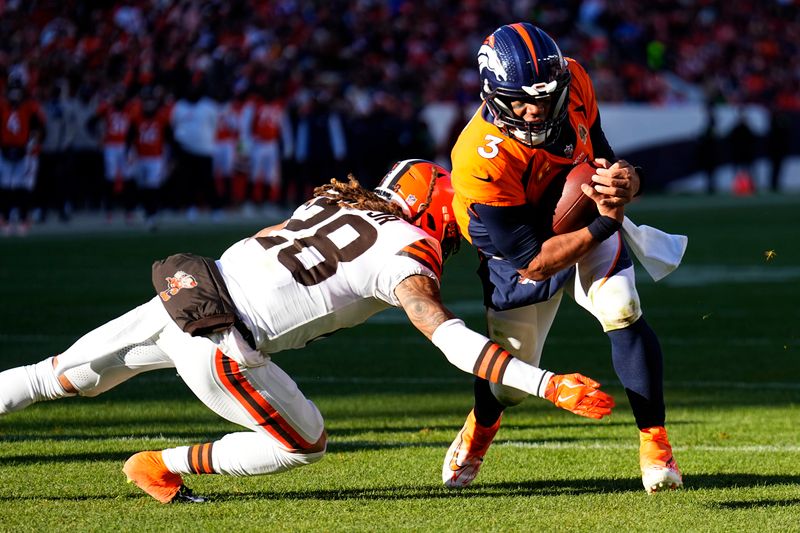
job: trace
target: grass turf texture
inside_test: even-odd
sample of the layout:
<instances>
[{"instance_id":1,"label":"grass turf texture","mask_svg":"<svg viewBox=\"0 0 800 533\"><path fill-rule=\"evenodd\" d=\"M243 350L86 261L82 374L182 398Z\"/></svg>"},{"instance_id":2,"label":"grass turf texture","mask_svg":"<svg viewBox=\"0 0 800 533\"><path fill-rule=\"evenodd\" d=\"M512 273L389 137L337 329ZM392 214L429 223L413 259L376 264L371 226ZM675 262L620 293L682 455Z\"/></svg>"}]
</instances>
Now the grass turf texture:
<instances>
[{"instance_id":1,"label":"grass turf texture","mask_svg":"<svg viewBox=\"0 0 800 533\"><path fill-rule=\"evenodd\" d=\"M797 531L800 518L800 375L797 302L800 298L800 252L797 241L800 197L643 199L629 210L635 221L691 236L683 267L661 283L654 284L639 270L639 288L647 318L659 335L664 349L669 430L686 485L684 490L648 496L641 487L638 469L637 436L627 402L612 370L607 340L591 317L566 297L545 349L543 366L559 372L579 371L601 380L619 403L611 418L598 422L580 418L535 398L506 413L503 426L474 487L455 493L440 486L441 458L471 407L471 378L450 366L437 350L407 324L401 312L389 311L365 324L303 349L276 355L275 361L292 375L325 416L330 439L328 456L320 463L280 475L256 477L186 476L189 486L214 501L206 505L162 506L123 480L122 462L135 451L204 442L238 429L208 411L170 370L140 376L100 397L39 404L0 419L0 531L214 530L327 531L365 530L744 531ZM116 233L41 236L0 240L0 369L31 363L65 348L82 334L150 298L149 273L151 261L181 250L216 255L257 226L171 228L152 234L131 230ZM474 328L483 330L474 252L468 246L446 266L443 294L446 302Z\"/></svg>"}]
</instances>

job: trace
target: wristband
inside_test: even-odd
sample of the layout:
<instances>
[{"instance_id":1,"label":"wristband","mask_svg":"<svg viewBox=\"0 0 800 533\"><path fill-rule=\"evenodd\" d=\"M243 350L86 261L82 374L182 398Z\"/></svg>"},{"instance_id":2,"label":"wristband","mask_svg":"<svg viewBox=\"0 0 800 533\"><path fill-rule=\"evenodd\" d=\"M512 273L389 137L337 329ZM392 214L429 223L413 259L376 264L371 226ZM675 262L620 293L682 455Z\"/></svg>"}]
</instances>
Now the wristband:
<instances>
[{"instance_id":1,"label":"wristband","mask_svg":"<svg viewBox=\"0 0 800 533\"><path fill-rule=\"evenodd\" d=\"M594 239L601 242L609 238L621 228L622 224L615 219L604 215L596 218L587 228Z\"/></svg>"}]
</instances>

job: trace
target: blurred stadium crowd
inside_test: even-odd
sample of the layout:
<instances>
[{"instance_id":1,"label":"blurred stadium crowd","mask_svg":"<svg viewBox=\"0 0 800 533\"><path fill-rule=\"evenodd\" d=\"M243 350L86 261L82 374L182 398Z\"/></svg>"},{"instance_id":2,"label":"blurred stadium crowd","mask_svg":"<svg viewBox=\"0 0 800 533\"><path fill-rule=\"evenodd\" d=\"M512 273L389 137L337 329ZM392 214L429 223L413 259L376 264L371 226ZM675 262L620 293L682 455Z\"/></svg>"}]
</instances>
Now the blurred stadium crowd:
<instances>
[{"instance_id":1,"label":"blurred stadium crowd","mask_svg":"<svg viewBox=\"0 0 800 533\"><path fill-rule=\"evenodd\" d=\"M422 115L427 106L447 101L469 110L477 103L478 80L474 56L484 37L496 27L517 20L533 21L551 33L565 53L588 67L601 102L640 102L659 105L688 101L755 103L787 111L800 112L800 16L793 0L650 0L529 0L486 2L475 0L128 0L0 0L0 102L2 165L0 172L0 223L8 234L12 218L24 234L34 212L39 217L55 214L67 220L73 211L87 209L141 213L151 222L162 207L193 210L201 206L221 215L226 207L270 203L295 204L316 184L352 171L367 186L377 181L391 161L407 157L448 158L448 147L435 145Z\"/></svg>"}]
</instances>

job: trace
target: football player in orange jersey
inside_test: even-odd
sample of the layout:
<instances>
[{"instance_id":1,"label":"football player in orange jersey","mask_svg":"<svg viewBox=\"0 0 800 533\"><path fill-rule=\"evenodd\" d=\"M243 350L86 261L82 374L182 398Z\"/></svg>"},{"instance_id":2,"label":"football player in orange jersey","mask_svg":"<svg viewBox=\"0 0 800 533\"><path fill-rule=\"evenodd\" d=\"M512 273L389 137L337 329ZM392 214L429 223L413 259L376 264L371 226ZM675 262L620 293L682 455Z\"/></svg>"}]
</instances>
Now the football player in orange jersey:
<instances>
[{"instance_id":1,"label":"football player in orange jersey","mask_svg":"<svg viewBox=\"0 0 800 533\"><path fill-rule=\"evenodd\" d=\"M563 56L555 41L541 29L527 22L502 26L486 38L477 55L483 103L458 138L452 152L455 215L464 236L479 250L481 260L479 272L483 284L490 337L523 361L538 365L546 337L565 291L594 316L610 338L613 366L627 393L640 434L640 461L643 483L648 492L681 486L682 479L666 436L661 351L657 337L643 317L632 265L618 230L624 217L624 207L639 190L640 172L624 160L617 159L604 134L592 83L585 70L574 60ZM447 453L443 466L443 482L450 487L465 487L476 477L506 407L520 403L528 394L476 377L474 408ZM584 160L598 164L593 187L584 186L584 192L596 202L600 216L584 229L553 236L547 211L541 207L563 173Z\"/></svg>"}]
</instances>

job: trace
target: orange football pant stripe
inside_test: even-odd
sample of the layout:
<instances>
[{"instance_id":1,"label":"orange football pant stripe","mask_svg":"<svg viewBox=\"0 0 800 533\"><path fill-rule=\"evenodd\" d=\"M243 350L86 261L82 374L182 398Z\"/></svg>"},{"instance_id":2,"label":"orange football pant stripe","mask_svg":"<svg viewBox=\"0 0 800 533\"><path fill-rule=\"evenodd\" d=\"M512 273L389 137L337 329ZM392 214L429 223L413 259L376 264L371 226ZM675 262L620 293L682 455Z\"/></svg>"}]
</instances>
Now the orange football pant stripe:
<instances>
[{"instance_id":1,"label":"orange football pant stripe","mask_svg":"<svg viewBox=\"0 0 800 533\"><path fill-rule=\"evenodd\" d=\"M310 448L313 444L306 441L247 380L236 362L217 349L215 356L215 368L222 384L245 409L255 422L290 451L300 450Z\"/></svg>"}]
</instances>

